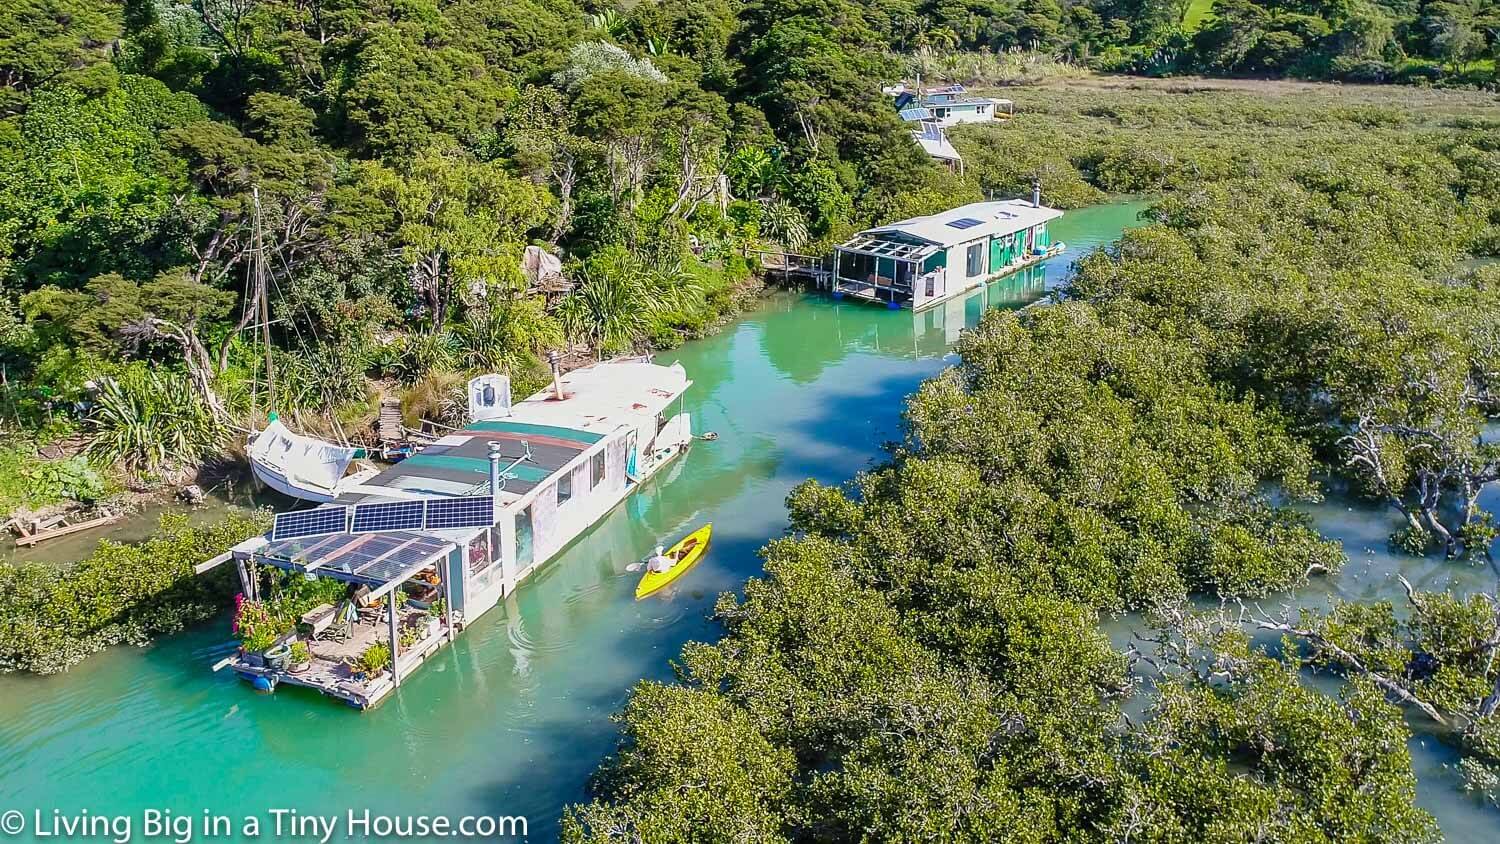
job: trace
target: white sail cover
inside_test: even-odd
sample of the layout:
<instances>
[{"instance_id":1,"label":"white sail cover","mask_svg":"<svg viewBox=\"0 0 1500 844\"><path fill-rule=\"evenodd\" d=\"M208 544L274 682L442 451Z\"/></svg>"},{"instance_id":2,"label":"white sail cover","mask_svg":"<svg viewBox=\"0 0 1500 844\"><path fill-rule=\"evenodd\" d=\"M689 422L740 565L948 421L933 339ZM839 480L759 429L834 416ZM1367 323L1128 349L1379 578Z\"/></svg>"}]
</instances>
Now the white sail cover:
<instances>
[{"instance_id":1,"label":"white sail cover","mask_svg":"<svg viewBox=\"0 0 1500 844\"><path fill-rule=\"evenodd\" d=\"M523 269L530 284L534 286L554 277L562 277L562 263L558 257L548 253L540 247L532 245L526 247L523 254Z\"/></svg>"},{"instance_id":2,"label":"white sail cover","mask_svg":"<svg viewBox=\"0 0 1500 844\"><path fill-rule=\"evenodd\" d=\"M293 433L277 419L273 419L255 438L248 448L248 456L257 469L264 468L281 477L290 487L325 494L332 493L343 477L350 461L354 459L357 450Z\"/></svg>"}]
</instances>

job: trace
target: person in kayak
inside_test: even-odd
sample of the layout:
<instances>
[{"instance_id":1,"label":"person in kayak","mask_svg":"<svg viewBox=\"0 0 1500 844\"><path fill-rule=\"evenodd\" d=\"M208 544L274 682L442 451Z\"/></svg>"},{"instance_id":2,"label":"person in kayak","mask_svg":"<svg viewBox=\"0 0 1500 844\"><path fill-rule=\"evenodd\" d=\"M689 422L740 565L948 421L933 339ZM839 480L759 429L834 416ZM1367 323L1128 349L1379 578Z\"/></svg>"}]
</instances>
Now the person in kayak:
<instances>
[{"instance_id":1,"label":"person in kayak","mask_svg":"<svg viewBox=\"0 0 1500 844\"><path fill-rule=\"evenodd\" d=\"M674 566L676 561L666 555L663 546L657 545L653 555L647 562L647 571L650 573L664 573L670 570Z\"/></svg>"}]
</instances>

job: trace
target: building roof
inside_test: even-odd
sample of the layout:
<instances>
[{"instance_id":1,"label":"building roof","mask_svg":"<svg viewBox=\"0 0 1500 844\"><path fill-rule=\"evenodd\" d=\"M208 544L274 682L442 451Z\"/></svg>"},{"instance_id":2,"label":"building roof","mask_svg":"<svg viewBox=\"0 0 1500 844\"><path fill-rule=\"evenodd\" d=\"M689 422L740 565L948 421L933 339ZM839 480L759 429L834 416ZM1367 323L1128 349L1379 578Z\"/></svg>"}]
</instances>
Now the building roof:
<instances>
[{"instance_id":1,"label":"building roof","mask_svg":"<svg viewBox=\"0 0 1500 844\"><path fill-rule=\"evenodd\" d=\"M489 443L500 444L502 475L501 500L512 500L545 483L560 470L621 425L636 425L642 415L652 419L690 385L682 366L659 366L642 357L594 364L565 374L562 378L566 400L556 401L550 387L512 406L511 415L505 419L473 423L442 438L338 497L337 503L344 504L438 496L486 496L489 491Z\"/></svg>"},{"instance_id":2,"label":"building roof","mask_svg":"<svg viewBox=\"0 0 1500 844\"><path fill-rule=\"evenodd\" d=\"M1044 206L1033 207L1027 199L1008 200L973 203L936 214L905 220L860 232L864 236L895 233L944 247L956 245L987 237L1013 233L1063 216L1063 212Z\"/></svg>"},{"instance_id":3,"label":"building roof","mask_svg":"<svg viewBox=\"0 0 1500 844\"><path fill-rule=\"evenodd\" d=\"M962 160L960 155L948 139L945 132L938 126L928 123L921 123L919 128L912 130L913 137L930 157L946 160L955 161Z\"/></svg>"}]
</instances>

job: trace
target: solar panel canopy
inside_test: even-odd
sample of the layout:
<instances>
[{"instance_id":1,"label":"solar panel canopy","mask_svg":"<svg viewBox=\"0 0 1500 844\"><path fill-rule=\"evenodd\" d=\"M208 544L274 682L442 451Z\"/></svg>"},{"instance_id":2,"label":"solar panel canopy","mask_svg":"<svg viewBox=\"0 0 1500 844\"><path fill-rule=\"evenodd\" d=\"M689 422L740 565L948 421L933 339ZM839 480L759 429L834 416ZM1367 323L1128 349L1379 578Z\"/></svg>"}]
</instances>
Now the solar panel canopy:
<instances>
[{"instance_id":1,"label":"solar panel canopy","mask_svg":"<svg viewBox=\"0 0 1500 844\"><path fill-rule=\"evenodd\" d=\"M360 504L352 507L326 506L310 510L279 514L275 518L272 534L273 541L348 532L357 534L386 532L455 529L490 526L494 521L494 504L491 495L436 498L420 500Z\"/></svg>"}]
</instances>

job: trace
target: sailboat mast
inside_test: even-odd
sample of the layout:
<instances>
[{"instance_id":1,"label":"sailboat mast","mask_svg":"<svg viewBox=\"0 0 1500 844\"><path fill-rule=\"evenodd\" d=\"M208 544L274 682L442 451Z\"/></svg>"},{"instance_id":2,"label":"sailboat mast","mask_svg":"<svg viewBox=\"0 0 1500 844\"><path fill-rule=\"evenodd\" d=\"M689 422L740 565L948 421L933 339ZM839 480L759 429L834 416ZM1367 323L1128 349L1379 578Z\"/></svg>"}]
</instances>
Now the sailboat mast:
<instances>
[{"instance_id":1,"label":"sailboat mast","mask_svg":"<svg viewBox=\"0 0 1500 844\"><path fill-rule=\"evenodd\" d=\"M267 406L270 410L275 405L275 371L271 343L267 283L264 264L263 230L258 185L252 188L254 206L254 260L255 286L257 293L267 376Z\"/></svg>"}]
</instances>

